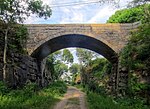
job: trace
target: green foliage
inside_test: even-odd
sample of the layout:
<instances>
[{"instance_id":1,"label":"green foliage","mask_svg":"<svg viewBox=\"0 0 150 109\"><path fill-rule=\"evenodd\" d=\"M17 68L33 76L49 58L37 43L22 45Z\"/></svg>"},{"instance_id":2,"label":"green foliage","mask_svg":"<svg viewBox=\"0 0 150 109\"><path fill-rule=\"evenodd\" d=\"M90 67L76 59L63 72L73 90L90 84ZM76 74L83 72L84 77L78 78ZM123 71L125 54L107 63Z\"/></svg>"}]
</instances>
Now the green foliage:
<instances>
[{"instance_id":1,"label":"green foliage","mask_svg":"<svg viewBox=\"0 0 150 109\"><path fill-rule=\"evenodd\" d=\"M27 0L28 5L29 3L28 11L31 10L31 12L36 14L40 17L44 17L46 19L51 16L51 10L49 6L47 5L43 5L43 2L40 0Z\"/></svg>"},{"instance_id":2,"label":"green foliage","mask_svg":"<svg viewBox=\"0 0 150 109\"><path fill-rule=\"evenodd\" d=\"M122 98L113 99L112 97L109 97L100 93L99 94L91 92L90 92L87 94L87 98L89 109L149 109L149 108L146 104L145 106L146 101L136 98Z\"/></svg>"},{"instance_id":3,"label":"green foliage","mask_svg":"<svg viewBox=\"0 0 150 109\"><path fill-rule=\"evenodd\" d=\"M128 88L127 90L128 94L132 95L133 96L138 96L146 98L148 100L149 100L149 96L148 91L150 89L150 85L147 81L143 82L142 83L141 78L148 77L146 78L150 77L149 70L150 72L150 42L150 28L149 30L150 26L149 23L150 22L142 24L137 30L132 31L130 39L127 45L122 51L120 55L121 59L121 64L122 66L127 68L129 77L128 84Z\"/></svg>"},{"instance_id":4,"label":"green foliage","mask_svg":"<svg viewBox=\"0 0 150 109\"><path fill-rule=\"evenodd\" d=\"M66 65L73 62L73 56L69 50L68 49L64 49L63 51L60 50L53 53L49 55L47 59L47 63L48 69L51 73L53 80L59 79L60 78L62 74L66 73L68 70L68 65Z\"/></svg>"},{"instance_id":5,"label":"green foliage","mask_svg":"<svg viewBox=\"0 0 150 109\"><path fill-rule=\"evenodd\" d=\"M3 52L3 81L7 81L6 80L8 76L6 76L6 69L7 71L6 65L7 67L7 62L9 58L7 58L7 54L11 52L8 52L8 47L10 51L11 48L13 52L19 51L24 52L23 46L25 43L22 42L27 41L22 39L27 39L26 38L27 29L23 28L14 29L14 26L17 26L17 23L23 23L25 19L27 19L31 14L35 14L39 17L43 17L46 19L51 16L51 10L49 6L47 5L43 5L42 1L40 0L0 0L0 23L3 23L1 24L0 25L0 31L2 35L2 39L1 37L0 40L2 40L2 42L4 42L0 48L0 51L2 48ZM1 25L5 25L4 27ZM22 46L22 43L24 44ZM14 36L16 37L11 37ZM25 35L25 38L24 37Z\"/></svg>"},{"instance_id":6,"label":"green foliage","mask_svg":"<svg viewBox=\"0 0 150 109\"><path fill-rule=\"evenodd\" d=\"M70 73L75 74L80 72L80 68L79 64L76 63L72 64L72 65L69 69Z\"/></svg>"},{"instance_id":7,"label":"green foliage","mask_svg":"<svg viewBox=\"0 0 150 109\"><path fill-rule=\"evenodd\" d=\"M143 99L138 98L134 97L134 98L125 97L123 98L119 98L115 99L116 102L122 106L129 107L125 109L149 109L150 107L148 105L144 105L146 104L146 101Z\"/></svg>"},{"instance_id":8,"label":"green foliage","mask_svg":"<svg viewBox=\"0 0 150 109\"><path fill-rule=\"evenodd\" d=\"M54 67L55 71L55 72L57 75L57 79L59 79L60 78L62 74L66 73L68 70L68 66L65 64L59 61L59 63L58 61Z\"/></svg>"},{"instance_id":9,"label":"green foliage","mask_svg":"<svg viewBox=\"0 0 150 109\"><path fill-rule=\"evenodd\" d=\"M111 16L107 22L108 23L133 23L139 21L145 22L146 21L145 16L145 11L146 11L145 7L148 7L148 11L150 9L150 5L148 3L147 5L143 5L132 8L120 10L115 12L115 14Z\"/></svg>"},{"instance_id":10,"label":"green foliage","mask_svg":"<svg viewBox=\"0 0 150 109\"><path fill-rule=\"evenodd\" d=\"M109 62L104 58L96 58L96 59L91 61L89 64L91 66L81 68L83 69L82 72L82 76L83 80L82 80L88 89L94 92L101 93L99 92L104 93L106 93L104 89L103 91L104 87L106 87L107 84L105 83L107 83L105 79L105 76L109 75L110 73L111 75L111 67L112 69L110 62Z\"/></svg>"},{"instance_id":11,"label":"green foliage","mask_svg":"<svg viewBox=\"0 0 150 109\"><path fill-rule=\"evenodd\" d=\"M132 76L130 78L130 85L131 89L129 90L132 92L129 92L133 94L131 95L137 95L142 89L142 91L147 90L149 90L150 86L149 84L142 83L138 82L139 79L137 75L132 74Z\"/></svg>"},{"instance_id":12,"label":"green foliage","mask_svg":"<svg viewBox=\"0 0 150 109\"><path fill-rule=\"evenodd\" d=\"M49 85L48 87L51 87L50 90L54 90L55 91L50 91L55 94L54 92L56 91L57 92L57 96L61 96L67 91L67 87L65 83L62 81L56 81L58 82L54 82L54 83Z\"/></svg>"},{"instance_id":13,"label":"green foliage","mask_svg":"<svg viewBox=\"0 0 150 109\"><path fill-rule=\"evenodd\" d=\"M52 81L53 80L55 80L57 75L55 74L54 63L54 59L53 55L49 55L46 61L46 65L47 69L51 74Z\"/></svg>"},{"instance_id":14,"label":"green foliage","mask_svg":"<svg viewBox=\"0 0 150 109\"><path fill-rule=\"evenodd\" d=\"M8 32L8 37L7 35L8 39L8 51L11 51L19 53L26 53L25 46L26 48L26 42L28 34L27 29L25 26L21 25L18 24L18 25L11 26L11 28ZM1 23L0 26L0 30L1 34L0 34L1 36L0 41L2 45L0 48L3 48L4 46L5 28L3 28L7 25L3 23Z\"/></svg>"},{"instance_id":15,"label":"green foliage","mask_svg":"<svg viewBox=\"0 0 150 109\"><path fill-rule=\"evenodd\" d=\"M53 81L59 79L63 73L64 73L68 71L68 66L59 60L54 60L54 56L53 55L55 54L48 56L46 63L48 70L51 74L52 78Z\"/></svg>"},{"instance_id":16,"label":"green foliage","mask_svg":"<svg viewBox=\"0 0 150 109\"><path fill-rule=\"evenodd\" d=\"M19 0L1 0L0 3L0 30L2 38L2 45L4 45L4 43L8 42L8 50L11 50L15 52L24 53L25 51L24 47L25 48L27 36L28 34L27 29L25 26L21 25L17 25L17 23L23 22L24 20L32 14L36 14L38 17L42 17L46 18L50 17L51 13L51 10L49 6L47 5L43 5L43 2L40 0L23 0L25 1ZM8 33L6 36L5 31L8 30ZM8 40L7 37L4 42L4 37L8 36Z\"/></svg>"},{"instance_id":17,"label":"green foliage","mask_svg":"<svg viewBox=\"0 0 150 109\"><path fill-rule=\"evenodd\" d=\"M129 109L131 108L126 108L122 106L121 106L115 102L114 102L112 98L100 95L101 94L92 93L94 92L89 92L88 96L87 94L87 99L89 107L89 109Z\"/></svg>"},{"instance_id":18,"label":"green foliage","mask_svg":"<svg viewBox=\"0 0 150 109\"><path fill-rule=\"evenodd\" d=\"M95 57L95 53L89 50L80 48L77 48L76 50L76 54L80 63L85 66L87 66L91 60Z\"/></svg>"},{"instance_id":19,"label":"green foliage","mask_svg":"<svg viewBox=\"0 0 150 109\"><path fill-rule=\"evenodd\" d=\"M46 109L50 108L51 109L53 106L65 92L66 92L67 88L66 84L60 81L58 81L53 83L47 87L43 89L39 89L36 84L32 83L27 84L23 89L12 90L8 89L10 90L6 93L0 93L0 109ZM1 92L2 92L1 88L0 91ZM6 90L8 90L7 88Z\"/></svg>"},{"instance_id":20,"label":"green foliage","mask_svg":"<svg viewBox=\"0 0 150 109\"><path fill-rule=\"evenodd\" d=\"M75 84L78 80L80 76L80 72L81 74L80 69L80 65L76 63L72 64L72 65L69 69L70 72L72 76L72 84Z\"/></svg>"},{"instance_id":21,"label":"green foliage","mask_svg":"<svg viewBox=\"0 0 150 109\"><path fill-rule=\"evenodd\" d=\"M26 47L26 43L28 34L27 29L26 27L22 25L19 25L13 28L15 29L13 31L11 28L12 32L11 30L9 35L8 33L8 50L11 51L15 52L22 53L22 54L27 52L25 48Z\"/></svg>"},{"instance_id":22,"label":"green foliage","mask_svg":"<svg viewBox=\"0 0 150 109\"><path fill-rule=\"evenodd\" d=\"M129 42L128 44L123 50L121 54L122 61L122 65L126 66L126 65L130 66L131 69L129 70L141 69L145 69L149 66L146 65L149 63L148 60L150 56L149 49L150 51L150 36L149 38L150 34L150 30L149 32L150 25L149 25L145 24L147 25L142 25L139 29L138 31L134 31L134 33L132 33L132 37L131 37Z\"/></svg>"},{"instance_id":23,"label":"green foliage","mask_svg":"<svg viewBox=\"0 0 150 109\"><path fill-rule=\"evenodd\" d=\"M111 73L111 65L109 61L104 58L96 58L96 59L91 61L90 65L92 66L92 73L96 76L102 78L103 75L104 77L104 74L108 74Z\"/></svg>"},{"instance_id":24,"label":"green foliage","mask_svg":"<svg viewBox=\"0 0 150 109\"><path fill-rule=\"evenodd\" d=\"M80 65L80 69L81 75L80 73L82 85L87 88L87 89L92 91L94 92L101 93L99 92L105 93L104 87L106 87L106 83L107 83L106 79L104 78L105 76L110 74L111 72L112 67L110 62L109 62L104 58L97 58L97 54L88 50L79 48L77 50L77 55L79 60L82 65Z\"/></svg>"},{"instance_id":25,"label":"green foliage","mask_svg":"<svg viewBox=\"0 0 150 109\"><path fill-rule=\"evenodd\" d=\"M62 60L66 63L73 63L73 56L69 50L68 49L64 49L63 52L62 56Z\"/></svg>"},{"instance_id":26,"label":"green foliage","mask_svg":"<svg viewBox=\"0 0 150 109\"><path fill-rule=\"evenodd\" d=\"M51 10L49 6L47 5L43 5L43 2L40 0L0 0L0 20L5 21L8 25L13 24L18 22L22 22L28 17L32 14L36 14L39 17L44 17L45 19L51 16Z\"/></svg>"},{"instance_id":27,"label":"green foliage","mask_svg":"<svg viewBox=\"0 0 150 109\"><path fill-rule=\"evenodd\" d=\"M24 95L29 96L33 96L31 95L39 90L39 89L38 85L35 83L29 83L25 85L23 89L24 91Z\"/></svg>"},{"instance_id":28,"label":"green foliage","mask_svg":"<svg viewBox=\"0 0 150 109\"><path fill-rule=\"evenodd\" d=\"M1 80L0 83L0 95L3 94L5 94L9 92L9 90L5 83L4 84Z\"/></svg>"}]
</instances>

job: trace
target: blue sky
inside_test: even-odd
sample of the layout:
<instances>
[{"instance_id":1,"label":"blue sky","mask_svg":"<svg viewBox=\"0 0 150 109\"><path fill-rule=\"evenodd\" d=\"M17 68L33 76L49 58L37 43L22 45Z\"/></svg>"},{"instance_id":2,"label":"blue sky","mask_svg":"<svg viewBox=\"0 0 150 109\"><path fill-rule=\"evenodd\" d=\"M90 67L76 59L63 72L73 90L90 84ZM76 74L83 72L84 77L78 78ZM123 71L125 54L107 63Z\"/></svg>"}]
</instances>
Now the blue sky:
<instances>
[{"instance_id":1,"label":"blue sky","mask_svg":"<svg viewBox=\"0 0 150 109\"><path fill-rule=\"evenodd\" d=\"M99 0L60 0L42 0L44 4L47 4L51 6L52 11L52 15L49 19L45 20L40 18L36 18L35 16L29 17L25 22L25 23L30 24L57 24L80 23L105 23L111 15L115 13L116 10L119 10L116 8L112 4L108 4L92 3L84 5L76 5L60 7L54 7L52 6L57 5L62 6L62 5L67 3L69 4L73 2L79 3L81 4L86 2L101 1ZM130 0L120 0L120 2L121 6L125 6L128 1L132 1ZM117 1L119 0L115 0Z\"/></svg>"},{"instance_id":2,"label":"blue sky","mask_svg":"<svg viewBox=\"0 0 150 109\"><path fill-rule=\"evenodd\" d=\"M117 8L111 4L106 4L94 3L90 3L92 4L82 5L76 5L60 7L51 7L52 11L52 15L49 19L45 20L41 18L37 18L34 16L29 17L25 22L27 24L64 24L81 23L83 24L88 23L106 23L106 22L111 15L115 13L119 8ZM62 4L66 4L67 3L69 4L73 2L81 3L86 2L101 1L99 0L42 0L44 4L47 4L51 6L57 5L62 6ZM132 0L120 0L120 2L121 8L125 6L126 6L127 2ZM73 53L75 62L78 62L76 55L75 49L74 48L68 49ZM115 0L117 1L119 0Z\"/></svg>"}]
</instances>

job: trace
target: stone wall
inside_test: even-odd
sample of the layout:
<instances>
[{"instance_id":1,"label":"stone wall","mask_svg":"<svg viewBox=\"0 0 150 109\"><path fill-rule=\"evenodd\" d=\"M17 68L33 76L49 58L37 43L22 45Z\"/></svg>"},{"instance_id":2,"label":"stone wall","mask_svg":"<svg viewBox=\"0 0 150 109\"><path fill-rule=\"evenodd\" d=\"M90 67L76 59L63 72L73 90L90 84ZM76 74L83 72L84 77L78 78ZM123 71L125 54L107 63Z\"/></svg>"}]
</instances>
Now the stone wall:
<instances>
[{"instance_id":1,"label":"stone wall","mask_svg":"<svg viewBox=\"0 0 150 109\"><path fill-rule=\"evenodd\" d=\"M43 59L43 60L38 62L39 67L40 69L39 70L41 73L41 81L40 85L43 87L47 86L47 85L53 81L52 77L51 72L49 69L49 66L45 63L47 62L47 58Z\"/></svg>"},{"instance_id":2,"label":"stone wall","mask_svg":"<svg viewBox=\"0 0 150 109\"><path fill-rule=\"evenodd\" d=\"M112 94L114 94L115 95L118 88L117 83L118 85L118 72L117 74L118 70L117 67L118 69L118 63L114 63L112 66L111 73L109 76L109 79L107 83L106 88L107 93Z\"/></svg>"},{"instance_id":3,"label":"stone wall","mask_svg":"<svg viewBox=\"0 0 150 109\"><path fill-rule=\"evenodd\" d=\"M119 71L119 76L118 89L118 93L124 96L128 93L126 92L128 89L127 90L128 86L128 72L127 68L123 67L121 68L120 66Z\"/></svg>"},{"instance_id":4,"label":"stone wall","mask_svg":"<svg viewBox=\"0 0 150 109\"><path fill-rule=\"evenodd\" d=\"M7 62L6 77L6 81L8 85L13 87L22 86L27 82L29 81L36 82L39 84L40 84L41 76L41 74L40 74L36 59L33 58L29 56L15 53L11 53L7 54ZM0 80L2 80L3 76L3 69L2 71L3 65L3 55L4 54L0 53Z\"/></svg>"}]
</instances>

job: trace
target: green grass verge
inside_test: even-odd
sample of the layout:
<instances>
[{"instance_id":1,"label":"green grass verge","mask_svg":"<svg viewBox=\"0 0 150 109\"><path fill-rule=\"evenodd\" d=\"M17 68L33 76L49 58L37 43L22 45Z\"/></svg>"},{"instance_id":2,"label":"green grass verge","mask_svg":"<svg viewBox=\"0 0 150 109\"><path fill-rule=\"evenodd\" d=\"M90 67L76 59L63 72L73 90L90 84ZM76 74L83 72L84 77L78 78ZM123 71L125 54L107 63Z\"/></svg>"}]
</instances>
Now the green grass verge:
<instances>
[{"instance_id":1,"label":"green grass verge","mask_svg":"<svg viewBox=\"0 0 150 109\"><path fill-rule=\"evenodd\" d=\"M139 101L131 99L118 99L117 103L114 99L113 99L110 97L95 93L91 92L90 91L87 95L87 100L89 109L150 109L150 108L145 105L142 104L141 101Z\"/></svg>"},{"instance_id":2,"label":"green grass verge","mask_svg":"<svg viewBox=\"0 0 150 109\"><path fill-rule=\"evenodd\" d=\"M0 81L0 109L51 109L56 102L59 101L60 97L62 97L65 92L66 92L67 88L67 86L62 82L58 81L54 83L43 89L38 89L37 85L36 85L32 83L26 85L23 89L11 90L6 87Z\"/></svg>"}]
</instances>

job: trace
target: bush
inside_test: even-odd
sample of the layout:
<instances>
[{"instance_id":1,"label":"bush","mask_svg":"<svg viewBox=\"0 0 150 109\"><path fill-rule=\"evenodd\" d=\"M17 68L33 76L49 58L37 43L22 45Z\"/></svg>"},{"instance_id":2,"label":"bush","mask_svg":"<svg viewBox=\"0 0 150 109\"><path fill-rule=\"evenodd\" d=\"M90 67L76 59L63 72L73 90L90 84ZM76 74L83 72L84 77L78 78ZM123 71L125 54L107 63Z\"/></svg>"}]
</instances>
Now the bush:
<instances>
[{"instance_id":1,"label":"bush","mask_svg":"<svg viewBox=\"0 0 150 109\"><path fill-rule=\"evenodd\" d=\"M56 93L60 95L58 96L62 96L62 94L63 94L67 91L67 87L65 83L62 81L58 81L54 82L54 83L49 85L48 87L53 93L58 92Z\"/></svg>"},{"instance_id":2,"label":"bush","mask_svg":"<svg viewBox=\"0 0 150 109\"><path fill-rule=\"evenodd\" d=\"M39 86L35 83L30 83L32 82L28 83L23 87L23 93L27 96L31 96L35 94L39 89Z\"/></svg>"},{"instance_id":3,"label":"bush","mask_svg":"<svg viewBox=\"0 0 150 109\"><path fill-rule=\"evenodd\" d=\"M123 107L125 106L121 106L114 101L113 100L113 99L109 97L103 96L102 95L91 92L87 95L88 105L89 103L89 109L130 109L128 108Z\"/></svg>"},{"instance_id":4,"label":"bush","mask_svg":"<svg viewBox=\"0 0 150 109\"><path fill-rule=\"evenodd\" d=\"M7 85L3 83L5 82L0 81L0 94L5 94L9 92L11 90L6 86Z\"/></svg>"},{"instance_id":5,"label":"bush","mask_svg":"<svg viewBox=\"0 0 150 109\"><path fill-rule=\"evenodd\" d=\"M89 109L149 109L149 108L146 104L145 106L146 101L142 99L136 98L131 98L125 97L127 98L121 98L113 99L112 97L104 96L104 95L91 92L90 91L87 95L87 99L89 107Z\"/></svg>"}]
</instances>

